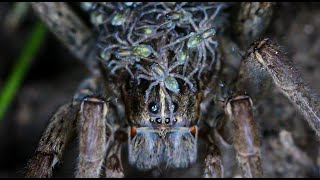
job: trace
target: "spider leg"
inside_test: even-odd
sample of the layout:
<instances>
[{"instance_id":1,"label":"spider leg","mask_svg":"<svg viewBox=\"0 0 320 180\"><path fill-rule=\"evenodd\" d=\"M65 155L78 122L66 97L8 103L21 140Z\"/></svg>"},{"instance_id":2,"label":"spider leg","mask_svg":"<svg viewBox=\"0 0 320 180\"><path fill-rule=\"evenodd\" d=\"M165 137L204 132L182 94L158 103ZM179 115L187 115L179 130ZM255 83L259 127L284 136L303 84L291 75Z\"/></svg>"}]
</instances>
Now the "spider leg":
<instances>
[{"instance_id":1,"label":"spider leg","mask_svg":"<svg viewBox=\"0 0 320 180\"><path fill-rule=\"evenodd\" d=\"M145 102L147 102L150 94L153 87L159 84L159 82L157 79L155 82L151 83L146 91L145 96Z\"/></svg>"},{"instance_id":2,"label":"spider leg","mask_svg":"<svg viewBox=\"0 0 320 180\"><path fill-rule=\"evenodd\" d=\"M144 4L141 8L143 10L146 8L150 8L148 7L153 6L153 9L156 9L156 7L162 4L160 2L154 3L156 2L148 2ZM140 17L141 19L141 16Z\"/></svg>"},{"instance_id":3,"label":"spider leg","mask_svg":"<svg viewBox=\"0 0 320 180\"><path fill-rule=\"evenodd\" d=\"M114 143L111 145L110 149L106 158L106 166L105 170L106 178L123 178L124 176L124 171L121 159L121 148L122 143L119 139L115 139Z\"/></svg>"},{"instance_id":4,"label":"spider leg","mask_svg":"<svg viewBox=\"0 0 320 180\"><path fill-rule=\"evenodd\" d=\"M263 175L261 161L261 155L260 148L261 144L256 123L253 116L253 111L252 102L249 96L242 95L244 96L237 96L231 99L227 103L227 105L225 110L230 120L232 121L234 134L233 137L233 141L236 152L237 160L240 166L242 172L242 176L246 178L258 177L262 177Z\"/></svg>"},{"instance_id":5,"label":"spider leg","mask_svg":"<svg viewBox=\"0 0 320 180\"><path fill-rule=\"evenodd\" d=\"M211 39L207 39L207 42L210 44L214 45L214 48L217 48L218 46L218 41L215 41Z\"/></svg>"},{"instance_id":6,"label":"spider leg","mask_svg":"<svg viewBox=\"0 0 320 180\"><path fill-rule=\"evenodd\" d=\"M96 87L101 83L98 83L96 77L92 77L87 79L81 83L73 98L73 102L64 105L60 107L56 113L51 117L49 124L46 129L41 138L37 149L34 157L30 161L27 166L27 170L26 177L51 177L54 166L61 160L65 147L68 143L72 141L76 133L76 125L78 122L78 113L80 108L80 104L82 100L87 96L91 96L96 91L93 89L100 89Z\"/></svg>"},{"instance_id":7,"label":"spider leg","mask_svg":"<svg viewBox=\"0 0 320 180\"><path fill-rule=\"evenodd\" d=\"M221 154L218 147L209 139L209 145L207 149L207 153L204 162L205 164L203 177L206 178L223 178L224 176L224 168L222 163Z\"/></svg>"},{"instance_id":8,"label":"spider leg","mask_svg":"<svg viewBox=\"0 0 320 180\"><path fill-rule=\"evenodd\" d=\"M134 78L134 76L132 72L129 67L129 64L125 65L126 70L128 71L132 78Z\"/></svg>"},{"instance_id":9,"label":"spider leg","mask_svg":"<svg viewBox=\"0 0 320 180\"><path fill-rule=\"evenodd\" d=\"M173 119L173 112L172 103L172 99L167 90L166 89L166 88L163 82L161 82L160 86L162 93L166 94L165 95L165 97L168 103L170 115L170 119Z\"/></svg>"},{"instance_id":10,"label":"spider leg","mask_svg":"<svg viewBox=\"0 0 320 180\"><path fill-rule=\"evenodd\" d=\"M178 78L183 80L183 82L184 80L186 84L187 83L192 91L195 91L195 89L191 81L187 78L179 74L174 73L170 73L170 76Z\"/></svg>"},{"instance_id":11,"label":"spider leg","mask_svg":"<svg viewBox=\"0 0 320 180\"><path fill-rule=\"evenodd\" d=\"M161 6L166 10L164 11L171 12L172 11L171 8L170 8L163 2L161 2Z\"/></svg>"},{"instance_id":12,"label":"spider leg","mask_svg":"<svg viewBox=\"0 0 320 180\"><path fill-rule=\"evenodd\" d=\"M49 124L42 136L40 140L39 144L34 156L28 163L27 168L26 177L31 178L29 177L47 178L52 177L54 167L57 163L61 161L62 155L65 149L66 144L72 140L72 138L75 134L75 130L78 108L79 110L79 105L73 105L72 103L68 103L61 106L53 116L50 120Z\"/></svg>"},{"instance_id":13,"label":"spider leg","mask_svg":"<svg viewBox=\"0 0 320 180\"><path fill-rule=\"evenodd\" d=\"M235 35L240 43L242 47L246 48L263 33L268 26L271 20L273 13L273 8L275 3L269 2L242 2L240 5L238 13L238 14L234 16L237 17L235 22L234 23L234 31Z\"/></svg>"},{"instance_id":14,"label":"spider leg","mask_svg":"<svg viewBox=\"0 0 320 180\"><path fill-rule=\"evenodd\" d=\"M134 79L134 76L132 72L129 67L130 64L131 66L131 62L129 62L125 60L119 61L121 62L113 60L108 64L108 67L110 67L114 64L115 64L111 70L111 74L115 74L116 70L121 69L119 68L124 68L128 71L132 78L133 77Z\"/></svg>"},{"instance_id":15,"label":"spider leg","mask_svg":"<svg viewBox=\"0 0 320 180\"><path fill-rule=\"evenodd\" d=\"M258 41L253 44L247 54L247 56L241 64L240 75L240 79L238 82L238 89L249 92L254 97L259 97L261 93L268 90L274 84L300 111L304 116L309 124L320 137L320 104L319 106L320 96L311 91L307 85L303 81L300 73L281 49L276 46L272 41L266 38Z\"/></svg>"},{"instance_id":16,"label":"spider leg","mask_svg":"<svg viewBox=\"0 0 320 180\"><path fill-rule=\"evenodd\" d=\"M140 64L136 64L136 68L139 70L140 70L144 73L150 76L153 76L152 73L151 73L147 70L141 65Z\"/></svg>"},{"instance_id":17,"label":"spider leg","mask_svg":"<svg viewBox=\"0 0 320 180\"><path fill-rule=\"evenodd\" d=\"M119 61L113 60L111 60L108 64L108 66L109 68L113 66L114 65L120 64L119 63Z\"/></svg>"},{"instance_id":18,"label":"spider leg","mask_svg":"<svg viewBox=\"0 0 320 180\"><path fill-rule=\"evenodd\" d=\"M196 25L192 18L190 18L189 21L192 26L196 32L199 32L199 29Z\"/></svg>"},{"instance_id":19,"label":"spider leg","mask_svg":"<svg viewBox=\"0 0 320 180\"><path fill-rule=\"evenodd\" d=\"M175 62L172 64L173 65L169 67L168 71L170 72L179 66L182 65L180 62Z\"/></svg>"},{"instance_id":20,"label":"spider leg","mask_svg":"<svg viewBox=\"0 0 320 180\"><path fill-rule=\"evenodd\" d=\"M118 43L123 45L127 47L130 45L125 41L121 40L120 36L119 38L119 34L117 31L114 35L114 37L117 41Z\"/></svg>"},{"instance_id":21,"label":"spider leg","mask_svg":"<svg viewBox=\"0 0 320 180\"><path fill-rule=\"evenodd\" d=\"M209 67L210 71L211 70L214 63L215 62L216 54L214 50L212 48L208 43L207 41L205 44L205 45L210 52L212 57L211 60ZM217 47L216 45L215 47Z\"/></svg>"},{"instance_id":22,"label":"spider leg","mask_svg":"<svg viewBox=\"0 0 320 180\"><path fill-rule=\"evenodd\" d=\"M193 36L194 35L196 34L194 33L189 33L189 34L183 37L179 38L175 41L160 48L164 49L172 46L185 40Z\"/></svg>"},{"instance_id":23,"label":"spider leg","mask_svg":"<svg viewBox=\"0 0 320 180\"><path fill-rule=\"evenodd\" d=\"M143 28L149 27L154 28L158 27L157 26L156 24L155 26L155 22L147 19L145 20L141 20L137 23L141 24L142 24L142 25L134 29L137 30Z\"/></svg>"},{"instance_id":24,"label":"spider leg","mask_svg":"<svg viewBox=\"0 0 320 180\"><path fill-rule=\"evenodd\" d=\"M136 79L137 79L139 85L140 83L140 79L145 79L151 81L156 79L151 76L148 76L144 74L139 74Z\"/></svg>"},{"instance_id":25,"label":"spider leg","mask_svg":"<svg viewBox=\"0 0 320 180\"><path fill-rule=\"evenodd\" d=\"M163 35L164 32L163 31L157 32L155 30L155 32L149 35L145 35L141 37L133 43L133 46L145 41L149 41L153 39L156 39Z\"/></svg>"},{"instance_id":26,"label":"spider leg","mask_svg":"<svg viewBox=\"0 0 320 180\"><path fill-rule=\"evenodd\" d=\"M68 6L65 2L33 2L31 4L34 10L45 23L47 26L55 35L71 52L76 57L80 60L90 68L94 66L92 64L96 62L93 55L95 45L94 44L94 39L91 31L80 19Z\"/></svg>"},{"instance_id":27,"label":"spider leg","mask_svg":"<svg viewBox=\"0 0 320 180\"><path fill-rule=\"evenodd\" d=\"M206 43L207 42L202 43L203 55L203 57L201 67L198 73L198 79L200 79L201 74L204 68L205 68L207 64L206 60L207 62L207 52L205 47Z\"/></svg>"},{"instance_id":28,"label":"spider leg","mask_svg":"<svg viewBox=\"0 0 320 180\"><path fill-rule=\"evenodd\" d=\"M175 61L169 68L168 71L170 72L179 66L185 64L180 62ZM175 54L173 58L171 59L176 59L178 54L178 51L181 52L184 46L184 42L182 42L180 46L175 50Z\"/></svg>"},{"instance_id":29,"label":"spider leg","mask_svg":"<svg viewBox=\"0 0 320 180\"><path fill-rule=\"evenodd\" d=\"M226 6L225 5L221 3L221 4L218 5L216 10L215 10L214 14L213 14L208 18L212 21L213 21L220 11L222 7Z\"/></svg>"},{"instance_id":30,"label":"spider leg","mask_svg":"<svg viewBox=\"0 0 320 180\"><path fill-rule=\"evenodd\" d=\"M202 4L201 10L204 14L204 18L200 21L199 26L200 27L204 27L204 23L208 20L208 15L206 11L203 7L203 6Z\"/></svg>"},{"instance_id":31,"label":"spider leg","mask_svg":"<svg viewBox=\"0 0 320 180\"><path fill-rule=\"evenodd\" d=\"M291 133L290 132L285 130L281 130L279 134L279 138L281 143L283 146L284 150L288 152L288 154L292 155L296 162L298 162L309 169L312 170L316 171L315 168L316 167L314 162L313 161L308 155L308 154L298 147L295 143Z\"/></svg>"},{"instance_id":32,"label":"spider leg","mask_svg":"<svg viewBox=\"0 0 320 180\"><path fill-rule=\"evenodd\" d=\"M105 136L107 130L106 129L107 125L105 121L108 110L107 104L103 100L96 98L86 98L82 101L79 116L79 156L78 169L76 177L99 177L102 166L107 148L109 144L109 138Z\"/></svg>"},{"instance_id":33,"label":"spider leg","mask_svg":"<svg viewBox=\"0 0 320 180\"><path fill-rule=\"evenodd\" d=\"M153 13L165 14L166 11L164 10L156 9L152 9L147 11L146 11L140 14L140 18L141 18L145 15Z\"/></svg>"},{"instance_id":34,"label":"spider leg","mask_svg":"<svg viewBox=\"0 0 320 180\"><path fill-rule=\"evenodd\" d=\"M186 74L187 68L189 61L190 54L191 52L189 48L187 51L188 55L185 62L183 66L183 76L187 75Z\"/></svg>"},{"instance_id":35,"label":"spider leg","mask_svg":"<svg viewBox=\"0 0 320 180\"><path fill-rule=\"evenodd\" d=\"M137 21L137 18L133 23L133 25L132 23L128 34L127 37L128 42L132 45L134 42L132 39L132 34L133 30L136 25Z\"/></svg>"},{"instance_id":36,"label":"spider leg","mask_svg":"<svg viewBox=\"0 0 320 180\"><path fill-rule=\"evenodd\" d=\"M173 59L175 59L177 55L178 51L182 51L185 44L185 43L183 40L182 42L178 48L174 51L176 53Z\"/></svg>"},{"instance_id":37,"label":"spider leg","mask_svg":"<svg viewBox=\"0 0 320 180\"><path fill-rule=\"evenodd\" d=\"M203 57L202 55L203 53L202 44L200 47L199 45L197 49L198 51L198 56L195 68L194 69L187 77L188 79L194 75L199 69L199 67L201 63L201 61Z\"/></svg>"},{"instance_id":38,"label":"spider leg","mask_svg":"<svg viewBox=\"0 0 320 180\"><path fill-rule=\"evenodd\" d=\"M129 16L127 14L126 18L127 16L127 20L124 25L125 25L124 28L124 29L128 29L128 26L135 26L135 22L134 24L130 24L131 21L132 23L134 16L135 13L133 12L131 12ZM137 20L136 18L135 20Z\"/></svg>"},{"instance_id":39,"label":"spider leg","mask_svg":"<svg viewBox=\"0 0 320 180\"><path fill-rule=\"evenodd\" d=\"M94 89L97 89L97 85L101 85L100 84L97 77L94 76L83 81L79 86L73 98L73 102L64 105L60 107L57 111L52 117L46 129L41 138L37 149L34 157L30 161L27 166L27 170L26 177L51 177L54 166L61 160L65 147L73 138L76 134L76 124L78 124L78 114L80 107L81 102L86 96L90 96L94 93Z\"/></svg>"},{"instance_id":40,"label":"spider leg","mask_svg":"<svg viewBox=\"0 0 320 180\"><path fill-rule=\"evenodd\" d=\"M116 70L120 68L122 68L121 63L119 63L113 67L111 71L111 75L112 73L114 75ZM120 65L119 66L119 64L120 64Z\"/></svg>"},{"instance_id":41,"label":"spider leg","mask_svg":"<svg viewBox=\"0 0 320 180\"><path fill-rule=\"evenodd\" d=\"M100 48L98 44L98 46L99 48L104 50L101 51L104 53L108 53L106 52L110 51L115 48L119 48L119 46L117 45L110 45L106 47L102 47L101 45ZM101 60L102 58L103 57L99 57ZM109 60L107 59L102 59L104 60Z\"/></svg>"}]
</instances>

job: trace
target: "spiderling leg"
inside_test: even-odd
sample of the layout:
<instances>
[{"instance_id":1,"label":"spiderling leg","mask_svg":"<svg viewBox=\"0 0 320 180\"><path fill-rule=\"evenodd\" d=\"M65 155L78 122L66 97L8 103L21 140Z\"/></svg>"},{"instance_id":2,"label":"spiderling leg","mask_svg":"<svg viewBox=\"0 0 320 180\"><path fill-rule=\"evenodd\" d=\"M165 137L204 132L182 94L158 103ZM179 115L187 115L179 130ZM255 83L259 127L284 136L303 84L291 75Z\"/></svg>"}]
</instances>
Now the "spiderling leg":
<instances>
[{"instance_id":1,"label":"spiderling leg","mask_svg":"<svg viewBox=\"0 0 320 180\"><path fill-rule=\"evenodd\" d=\"M192 91L196 91L196 90L193 85L191 81L187 78L179 74L173 73L171 73L170 76L181 79L185 81L185 83L187 83Z\"/></svg>"},{"instance_id":2,"label":"spiderling leg","mask_svg":"<svg viewBox=\"0 0 320 180\"><path fill-rule=\"evenodd\" d=\"M145 102L147 102L149 98L149 96L153 87L159 84L159 81L157 80L151 83L146 91L145 96Z\"/></svg>"},{"instance_id":3,"label":"spiderling leg","mask_svg":"<svg viewBox=\"0 0 320 180\"><path fill-rule=\"evenodd\" d=\"M197 63L196 61L196 66L195 66L193 71L187 76L187 77L189 80L191 76L192 77L199 69L199 67L201 63L203 56L203 49L202 44L197 47L198 54Z\"/></svg>"},{"instance_id":4,"label":"spiderling leg","mask_svg":"<svg viewBox=\"0 0 320 180\"><path fill-rule=\"evenodd\" d=\"M76 177L100 177L102 165L106 152L109 140L106 136L106 116L108 108L105 102L99 99L95 98L87 98L82 101L81 106L79 117L79 149L80 153L79 158L78 169Z\"/></svg>"},{"instance_id":5,"label":"spiderling leg","mask_svg":"<svg viewBox=\"0 0 320 180\"><path fill-rule=\"evenodd\" d=\"M260 141L259 137L256 123L253 116L252 106L252 102L249 96L236 96L228 101L226 109L226 112L229 118L232 122L234 131L233 140L236 152L237 158L242 172L242 176L246 178L258 177L262 177L263 174L262 169L261 162Z\"/></svg>"},{"instance_id":6,"label":"spiderling leg","mask_svg":"<svg viewBox=\"0 0 320 180\"><path fill-rule=\"evenodd\" d=\"M47 178L52 177L53 171L54 166L61 160L66 144L71 140L75 133L77 113L79 108L77 104L73 105L69 103L60 107L51 119L50 123L41 138L37 149L33 158L28 162L27 168L26 177L30 177Z\"/></svg>"}]
</instances>

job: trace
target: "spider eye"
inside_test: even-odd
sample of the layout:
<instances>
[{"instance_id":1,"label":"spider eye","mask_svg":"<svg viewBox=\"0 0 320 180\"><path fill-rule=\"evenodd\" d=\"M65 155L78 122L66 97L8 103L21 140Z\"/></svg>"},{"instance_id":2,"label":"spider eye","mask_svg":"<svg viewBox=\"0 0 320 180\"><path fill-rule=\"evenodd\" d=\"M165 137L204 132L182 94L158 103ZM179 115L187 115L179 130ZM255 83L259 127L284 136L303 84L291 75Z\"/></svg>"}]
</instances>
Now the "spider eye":
<instances>
[{"instance_id":1,"label":"spider eye","mask_svg":"<svg viewBox=\"0 0 320 180\"><path fill-rule=\"evenodd\" d=\"M173 113L175 113L176 112L178 108L178 104L175 102L174 101L172 105L173 109Z\"/></svg>"},{"instance_id":2,"label":"spider eye","mask_svg":"<svg viewBox=\"0 0 320 180\"><path fill-rule=\"evenodd\" d=\"M159 108L158 103L154 102L152 102L150 103L148 108L150 112L154 114L158 114L159 110Z\"/></svg>"}]
</instances>

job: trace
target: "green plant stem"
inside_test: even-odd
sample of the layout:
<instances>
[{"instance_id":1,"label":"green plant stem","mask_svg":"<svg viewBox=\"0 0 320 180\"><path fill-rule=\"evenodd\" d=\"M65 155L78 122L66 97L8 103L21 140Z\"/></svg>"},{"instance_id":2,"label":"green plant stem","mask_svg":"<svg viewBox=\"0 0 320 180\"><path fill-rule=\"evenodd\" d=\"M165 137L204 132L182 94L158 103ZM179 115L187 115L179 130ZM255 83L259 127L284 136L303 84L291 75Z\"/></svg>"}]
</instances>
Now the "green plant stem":
<instances>
[{"instance_id":1,"label":"green plant stem","mask_svg":"<svg viewBox=\"0 0 320 180\"><path fill-rule=\"evenodd\" d=\"M20 86L22 81L25 74L28 69L31 62L39 48L41 43L44 38L46 30L45 26L40 21L35 24L33 29L27 40L24 48L23 49L21 54L13 68L11 73L8 78L1 92L0 93L0 121L2 120L5 114L7 109L15 95Z\"/></svg>"}]
</instances>

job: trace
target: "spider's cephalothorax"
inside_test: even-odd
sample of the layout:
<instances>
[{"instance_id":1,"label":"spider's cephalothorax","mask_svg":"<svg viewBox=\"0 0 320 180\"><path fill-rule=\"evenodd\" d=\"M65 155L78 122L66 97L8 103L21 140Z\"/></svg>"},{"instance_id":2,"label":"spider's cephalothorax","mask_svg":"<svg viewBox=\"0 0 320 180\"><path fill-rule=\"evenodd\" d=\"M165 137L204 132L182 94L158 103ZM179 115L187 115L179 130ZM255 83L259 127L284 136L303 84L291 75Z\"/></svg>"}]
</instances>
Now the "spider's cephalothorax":
<instances>
[{"instance_id":1,"label":"spider's cephalothorax","mask_svg":"<svg viewBox=\"0 0 320 180\"><path fill-rule=\"evenodd\" d=\"M215 61L217 43L213 38L216 34L216 22L224 3L198 3L196 7L192 4L182 3L169 4L163 3L146 3L134 7L124 4L113 7L95 6L91 13L106 12L98 18L107 19L101 24L102 34L108 32L108 34L100 36L101 60L111 71L115 76L126 76L128 71L132 80L125 84L122 89L127 119L130 125L129 132L129 162L141 169L149 169L164 164L168 167L186 167L195 162L197 155L197 123L199 119L201 96L202 92L199 85L203 69L207 75ZM211 57L212 61L206 62L207 57ZM108 14L109 9L113 9L112 14ZM192 76L198 72L198 77Z\"/></svg>"},{"instance_id":2,"label":"spider's cephalothorax","mask_svg":"<svg viewBox=\"0 0 320 180\"><path fill-rule=\"evenodd\" d=\"M201 138L207 149L203 163L204 167L201 171L203 177L222 177L240 168L242 177L259 177L263 175L261 159L260 138L252 107L272 85L276 87L299 108L312 127L320 136L320 125L319 98L311 98L310 91L305 86L298 72L282 50L267 38L257 40L266 28L271 19L273 4L264 2L234 4L207 2L179 3L175 2L161 3L120 2L114 3L98 2L100 3L84 3L83 7L90 15L93 29L88 29L64 3L33 3L33 7L55 34L64 42L74 55L84 61L93 75L81 84L72 101L62 106L53 116L39 143L36 153L28 164L27 177L51 177L54 165L61 160L66 145L74 137L79 137L79 156L76 177L122 177L126 175L122 165L121 150L123 144L128 144L128 162L141 170L190 167L199 157L198 146ZM229 160L233 166L224 171L225 163L222 159L226 152L221 152L222 148L233 149L234 159ZM244 56L242 52L249 48L249 43L255 41ZM234 166L232 162L238 162L238 166ZM227 12L235 15L229 17Z\"/></svg>"},{"instance_id":3,"label":"spider's cephalothorax","mask_svg":"<svg viewBox=\"0 0 320 180\"><path fill-rule=\"evenodd\" d=\"M123 91L127 110L126 115L131 126L128 130L129 148L129 162L140 169L149 169L163 165L166 167L187 167L197 159L197 122L199 118L200 108L200 104L199 104L201 96L198 92L192 92L185 86L182 87L177 95L173 95L171 99L173 112L170 115L169 104L166 97L166 95L161 87L155 87L146 103L144 96L137 96L138 94L146 92L145 91L148 86L148 82L141 82L140 86L129 82L125 86ZM183 84L183 81L177 80L182 84Z\"/></svg>"}]
</instances>

